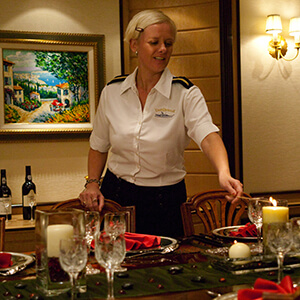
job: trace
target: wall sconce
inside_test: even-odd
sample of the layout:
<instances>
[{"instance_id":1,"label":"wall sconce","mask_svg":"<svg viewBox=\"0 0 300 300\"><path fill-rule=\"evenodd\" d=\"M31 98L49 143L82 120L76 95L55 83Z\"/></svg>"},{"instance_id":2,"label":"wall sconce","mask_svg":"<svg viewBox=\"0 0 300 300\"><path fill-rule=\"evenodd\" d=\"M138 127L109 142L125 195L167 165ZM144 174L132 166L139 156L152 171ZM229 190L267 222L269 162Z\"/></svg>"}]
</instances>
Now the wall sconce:
<instances>
[{"instance_id":1,"label":"wall sconce","mask_svg":"<svg viewBox=\"0 0 300 300\"><path fill-rule=\"evenodd\" d=\"M290 19L289 34L294 37L296 53L295 57L289 59L284 57L287 52L287 42L283 37L278 34L282 32L282 25L280 15L277 14L267 15L266 28L266 33L273 35L273 39L269 43L269 48L268 46L269 53L272 57L278 60L282 58L287 61L291 61L297 58L299 53L300 43L300 17L297 17Z\"/></svg>"}]
</instances>

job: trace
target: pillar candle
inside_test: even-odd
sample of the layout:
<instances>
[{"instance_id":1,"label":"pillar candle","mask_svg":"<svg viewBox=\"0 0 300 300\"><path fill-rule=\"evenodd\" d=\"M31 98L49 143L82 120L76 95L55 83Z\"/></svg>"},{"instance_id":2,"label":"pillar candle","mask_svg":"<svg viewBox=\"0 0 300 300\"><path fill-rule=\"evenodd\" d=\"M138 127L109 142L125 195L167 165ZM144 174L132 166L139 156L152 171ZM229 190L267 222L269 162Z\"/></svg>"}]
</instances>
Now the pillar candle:
<instances>
[{"instance_id":1,"label":"pillar candle","mask_svg":"<svg viewBox=\"0 0 300 300\"><path fill-rule=\"evenodd\" d=\"M266 240L268 224L270 223L281 222L288 222L289 220L289 208L284 206L265 206L261 209L263 209L263 236L264 252L265 254L269 254L270 252L267 244L267 240Z\"/></svg>"},{"instance_id":2,"label":"pillar candle","mask_svg":"<svg viewBox=\"0 0 300 300\"><path fill-rule=\"evenodd\" d=\"M47 228L47 251L48 257L59 257L60 250L59 249L60 239L65 239L72 238L74 234L74 229L72 225L68 224L56 224L54 225L49 225Z\"/></svg>"}]
</instances>

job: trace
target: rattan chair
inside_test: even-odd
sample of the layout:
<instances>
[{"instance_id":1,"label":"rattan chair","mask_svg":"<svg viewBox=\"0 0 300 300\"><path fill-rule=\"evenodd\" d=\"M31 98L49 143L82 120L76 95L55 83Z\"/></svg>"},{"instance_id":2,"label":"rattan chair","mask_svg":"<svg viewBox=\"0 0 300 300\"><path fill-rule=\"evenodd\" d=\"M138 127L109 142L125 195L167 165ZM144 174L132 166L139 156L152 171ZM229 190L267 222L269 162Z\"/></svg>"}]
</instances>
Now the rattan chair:
<instances>
[{"instance_id":1,"label":"rattan chair","mask_svg":"<svg viewBox=\"0 0 300 300\"><path fill-rule=\"evenodd\" d=\"M122 206L116 202L108 199L105 199L104 207L103 208L100 214L101 218L101 223L105 213L112 212L126 212L127 219L126 230L129 232L135 232L136 228L136 222L135 224L136 216L135 206ZM51 210L55 210L69 208L75 208L83 210L87 210L87 208L81 205L80 199L76 198L72 199L61 202L54 205L51 209Z\"/></svg>"},{"instance_id":2,"label":"rattan chair","mask_svg":"<svg viewBox=\"0 0 300 300\"><path fill-rule=\"evenodd\" d=\"M5 217L0 217L0 251L4 251L5 239Z\"/></svg>"},{"instance_id":3,"label":"rattan chair","mask_svg":"<svg viewBox=\"0 0 300 300\"><path fill-rule=\"evenodd\" d=\"M233 204L226 199L225 196L230 194L224 190L211 190L195 194L185 202L181 206L181 212L185 236L190 236L195 234L195 225L203 224L205 233L211 233L214 229L222 227L238 225L243 214L247 207L247 199L240 199ZM248 194L244 193L244 197L250 197Z\"/></svg>"}]
</instances>

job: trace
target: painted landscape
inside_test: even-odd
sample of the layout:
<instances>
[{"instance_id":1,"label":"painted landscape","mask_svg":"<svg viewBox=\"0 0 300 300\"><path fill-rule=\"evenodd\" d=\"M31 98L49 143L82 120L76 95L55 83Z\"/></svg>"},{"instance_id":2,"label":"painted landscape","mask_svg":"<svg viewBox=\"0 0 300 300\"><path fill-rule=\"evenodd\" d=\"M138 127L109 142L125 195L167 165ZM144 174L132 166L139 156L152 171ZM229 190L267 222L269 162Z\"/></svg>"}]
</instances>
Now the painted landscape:
<instances>
[{"instance_id":1,"label":"painted landscape","mask_svg":"<svg viewBox=\"0 0 300 300\"><path fill-rule=\"evenodd\" d=\"M88 55L84 52L58 52L3 49L4 91L5 123L81 123L90 122L88 80Z\"/></svg>"}]
</instances>

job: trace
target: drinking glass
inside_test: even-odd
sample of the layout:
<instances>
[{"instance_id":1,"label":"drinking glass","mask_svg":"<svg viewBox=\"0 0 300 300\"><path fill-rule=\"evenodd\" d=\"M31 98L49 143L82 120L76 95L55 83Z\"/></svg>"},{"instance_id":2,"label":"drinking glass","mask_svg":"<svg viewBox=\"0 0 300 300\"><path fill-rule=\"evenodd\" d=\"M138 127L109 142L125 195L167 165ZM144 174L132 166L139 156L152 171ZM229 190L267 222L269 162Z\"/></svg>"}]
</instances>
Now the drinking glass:
<instances>
[{"instance_id":1,"label":"drinking glass","mask_svg":"<svg viewBox=\"0 0 300 300\"><path fill-rule=\"evenodd\" d=\"M104 231L113 236L118 236L121 234L125 234L126 230L126 213L124 212L113 212L111 213L106 213L104 217ZM115 267L115 271L118 272L124 272L128 269L119 265Z\"/></svg>"},{"instance_id":2,"label":"drinking glass","mask_svg":"<svg viewBox=\"0 0 300 300\"><path fill-rule=\"evenodd\" d=\"M88 254L90 254L91 246L91 242L95 239L95 235L100 232L100 216L99 212L95 211L85 211L85 237L87 242L88 250ZM100 273L100 270L93 268L93 266L89 263L88 262L86 269L86 274L89 275L96 274Z\"/></svg>"},{"instance_id":3,"label":"drinking glass","mask_svg":"<svg viewBox=\"0 0 300 300\"><path fill-rule=\"evenodd\" d=\"M263 211L262 207L271 205L267 198L252 198L254 199L249 199L248 206L248 217L253 224L255 224L257 231L257 244L258 252L261 253L263 252L262 234L263 216Z\"/></svg>"},{"instance_id":4,"label":"drinking glass","mask_svg":"<svg viewBox=\"0 0 300 300\"><path fill-rule=\"evenodd\" d=\"M86 239L81 237L72 237L74 238L60 240L60 248L59 261L61 266L63 270L69 274L71 285L71 300L76 299L76 281L79 273L83 270L86 265L87 261L87 248Z\"/></svg>"},{"instance_id":5,"label":"drinking glass","mask_svg":"<svg viewBox=\"0 0 300 300\"><path fill-rule=\"evenodd\" d=\"M33 222L34 221L33 216L33 208L36 204L36 198L34 197L29 197L29 201L28 203L31 209L31 219L29 219Z\"/></svg>"},{"instance_id":6,"label":"drinking glass","mask_svg":"<svg viewBox=\"0 0 300 300\"><path fill-rule=\"evenodd\" d=\"M109 234L104 231L102 231L96 235L95 244L95 257L99 264L105 268L107 276L108 288L108 294L107 299L114 299L114 290L113 285L115 268L124 260L126 252L126 248L124 234L114 235Z\"/></svg>"},{"instance_id":7,"label":"drinking glass","mask_svg":"<svg viewBox=\"0 0 300 300\"><path fill-rule=\"evenodd\" d=\"M3 203L5 208L6 217L5 221L6 219L6 222L8 222L8 218L9 210L11 202L11 199L9 198L1 198L3 199Z\"/></svg>"},{"instance_id":8,"label":"drinking glass","mask_svg":"<svg viewBox=\"0 0 300 300\"><path fill-rule=\"evenodd\" d=\"M267 242L269 247L272 252L276 254L277 258L278 268L278 283L280 283L282 279L283 266L284 258L285 254L291 249L293 243L292 224L289 222L278 222L276 223L269 223L268 225Z\"/></svg>"}]
</instances>

